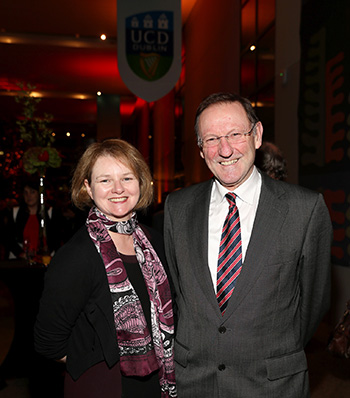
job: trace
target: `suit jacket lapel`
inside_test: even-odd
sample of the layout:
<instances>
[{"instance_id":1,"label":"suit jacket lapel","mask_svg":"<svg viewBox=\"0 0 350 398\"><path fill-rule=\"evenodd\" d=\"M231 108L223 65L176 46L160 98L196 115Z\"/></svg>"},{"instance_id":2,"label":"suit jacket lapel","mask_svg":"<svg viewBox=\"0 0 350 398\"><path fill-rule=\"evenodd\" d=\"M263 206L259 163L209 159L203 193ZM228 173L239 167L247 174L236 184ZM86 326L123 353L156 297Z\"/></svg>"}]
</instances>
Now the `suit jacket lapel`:
<instances>
[{"instance_id":1,"label":"suit jacket lapel","mask_svg":"<svg viewBox=\"0 0 350 398\"><path fill-rule=\"evenodd\" d=\"M190 226L189 230L190 232L189 236L190 246L192 249L191 258L192 256L191 264L193 268L194 275L198 282L205 296L217 315L221 317L221 313L217 302L208 263L208 222L210 198L213 180L207 182L202 184L200 191L197 192L197 197L192 207L189 211L187 219Z\"/></svg>"},{"instance_id":2,"label":"suit jacket lapel","mask_svg":"<svg viewBox=\"0 0 350 398\"><path fill-rule=\"evenodd\" d=\"M284 191L280 184L275 184L275 181L262 174L262 184L259 202L252 232L242 269L232 296L229 301L225 317L231 316L240 303L250 291L266 265L270 251L270 242L277 240L278 235L288 210L288 206L281 199Z\"/></svg>"}]
</instances>

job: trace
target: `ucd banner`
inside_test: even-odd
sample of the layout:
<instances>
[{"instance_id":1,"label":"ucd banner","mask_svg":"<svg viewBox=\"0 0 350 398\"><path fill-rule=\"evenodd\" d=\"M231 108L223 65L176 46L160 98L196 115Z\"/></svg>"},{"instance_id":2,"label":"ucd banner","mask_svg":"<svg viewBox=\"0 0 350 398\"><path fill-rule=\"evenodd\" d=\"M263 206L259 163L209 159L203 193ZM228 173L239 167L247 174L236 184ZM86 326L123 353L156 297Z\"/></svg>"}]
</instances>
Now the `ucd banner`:
<instances>
[{"instance_id":1,"label":"ucd banner","mask_svg":"<svg viewBox=\"0 0 350 398\"><path fill-rule=\"evenodd\" d=\"M149 102L154 101L164 96L173 88L180 76L181 70L181 0L117 0L118 51L118 66L121 77L130 90L136 95Z\"/></svg>"}]
</instances>

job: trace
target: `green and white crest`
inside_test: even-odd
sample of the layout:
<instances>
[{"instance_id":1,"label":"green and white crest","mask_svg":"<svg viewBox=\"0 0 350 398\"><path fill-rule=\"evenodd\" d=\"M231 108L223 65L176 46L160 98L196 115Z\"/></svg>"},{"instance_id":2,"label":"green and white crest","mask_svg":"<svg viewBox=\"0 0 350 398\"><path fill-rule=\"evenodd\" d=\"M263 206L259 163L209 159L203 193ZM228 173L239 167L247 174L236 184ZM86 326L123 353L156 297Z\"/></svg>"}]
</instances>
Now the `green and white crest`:
<instances>
[{"instance_id":1,"label":"green and white crest","mask_svg":"<svg viewBox=\"0 0 350 398\"><path fill-rule=\"evenodd\" d=\"M126 1L118 0L118 65L121 76L124 82L133 93L149 102L159 99L170 91L176 83L181 73L181 1L158 0L148 1Z\"/></svg>"}]
</instances>

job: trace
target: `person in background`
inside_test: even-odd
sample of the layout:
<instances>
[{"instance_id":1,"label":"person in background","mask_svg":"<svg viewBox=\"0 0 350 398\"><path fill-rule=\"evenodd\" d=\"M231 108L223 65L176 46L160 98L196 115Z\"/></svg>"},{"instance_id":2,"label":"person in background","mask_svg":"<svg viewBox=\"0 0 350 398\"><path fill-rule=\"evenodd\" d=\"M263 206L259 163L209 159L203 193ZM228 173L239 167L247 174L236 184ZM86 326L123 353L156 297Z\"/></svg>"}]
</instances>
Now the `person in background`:
<instances>
[{"instance_id":1,"label":"person in background","mask_svg":"<svg viewBox=\"0 0 350 398\"><path fill-rule=\"evenodd\" d=\"M159 203L152 215L152 217L151 224L153 228L157 230L161 233L163 234L164 224L164 204L167 197L169 193L170 192L166 191L162 193L162 199L161 203Z\"/></svg>"},{"instance_id":2,"label":"person in background","mask_svg":"<svg viewBox=\"0 0 350 398\"><path fill-rule=\"evenodd\" d=\"M55 198L55 202L57 206L60 210L62 215L62 228L63 232L62 237L63 243L66 243L80 228L80 227L84 225L87 217L88 212L87 209L81 210L72 204L70 188L65 186L58 192Z\"/></svg>"},{"instance_id":3,"label":"person in background","mask_svg":"<svg viewBox=\"0 0 350 398\"><path fill-rule=\"evenodd\" d=\"M176 397L173 356L174 323L170 285L167 275L162 236L155 231L139 224L135 212L147 208L153 200L153 188L151 175L148 166L137 149L121 139L110 139L100 143L94 143L87 148L77 165L72 182L72 202L79 208L90 207L85 225L56 253L47 270L44 289L34 330L35 348L43 356L66 363L64 397L140 398Z\"/></svg>"},{"instance_id":4,"label":"person in background","mask_svg":"<svg viewBox=\"0 0 350 398\"><path fill-rule=\"evenodd\" d=\"M19 206L15 206L5 211L3 220L6 233L4 234L5 246L7 250L6 257L10 259L21 258L25 259L30 252L34 254L38 251L40 244L40 237L39 233L40 219L39 180L37 177L29 177L23 182L22 197L22 201ZM45 211L45 217L47 237L47 243L50 254L55 252L61 245L62 223L62 219L59 210L51 206L46 206Z\"/></svg>"},{"instance_id":5,"label":"person in background","mask_svg":"<svg viewBox=\"0 0 350 398\"><path fill-rule=\"evenodd\" d=\"M177 323L175 347L176 376L179 398L226 398L264 398L279 397L302 398L309 397L308 370L304 347L316 330L330 303L330 251L332 240L332 227L328 211L322 195L302 187L275 180L257 170L254 165L255 153L262 143L263 127L249 101L236 94L216 93L204 99L197 109L195 125L199 152L214 176L211 180L194 185L169 194L166 201L164 226L166 254L175 290L175 303L177 310Z\"/></svg>"},{"instance_id":6,"label":"person in background","mask_svg":"<svg viewBox=\"0 0 350 398\"><path fill-rule=\"evenodd\" d=\"M256 152L255 165L262 171L268 174L272 178L279 180L285 181L287 177L287 168L286 161L282 152L275 144L271 142L265 141L261 146Z\"/></svg>"}]
</instances>

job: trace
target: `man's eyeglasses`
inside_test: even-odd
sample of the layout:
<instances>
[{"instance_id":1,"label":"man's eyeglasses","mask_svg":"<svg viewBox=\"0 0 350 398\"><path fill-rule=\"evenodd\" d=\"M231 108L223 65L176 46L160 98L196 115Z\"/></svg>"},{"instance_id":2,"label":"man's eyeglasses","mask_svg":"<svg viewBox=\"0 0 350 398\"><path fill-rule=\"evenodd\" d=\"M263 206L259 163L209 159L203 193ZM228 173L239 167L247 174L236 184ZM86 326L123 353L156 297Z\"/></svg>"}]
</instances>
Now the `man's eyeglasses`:
<instances>
[{"instance_id":1,"label":"man's eyeglasses","mask_svg":"<svg viewBox=\"0 0 350 398\"><path fill-rule=\"evenodd\" d=\"M252 134L254 129L256 125L256 123L254 123L254 124L249 132L245 133L235 132L229 133L231 134L221 136L209 137L203 140L199 140L199 145L203 147L214 147L218 146L219 143L222 138L225 138L229 144L236 144L240 143L245 142L246 138Z\"/></svg>"}]
</instances>

